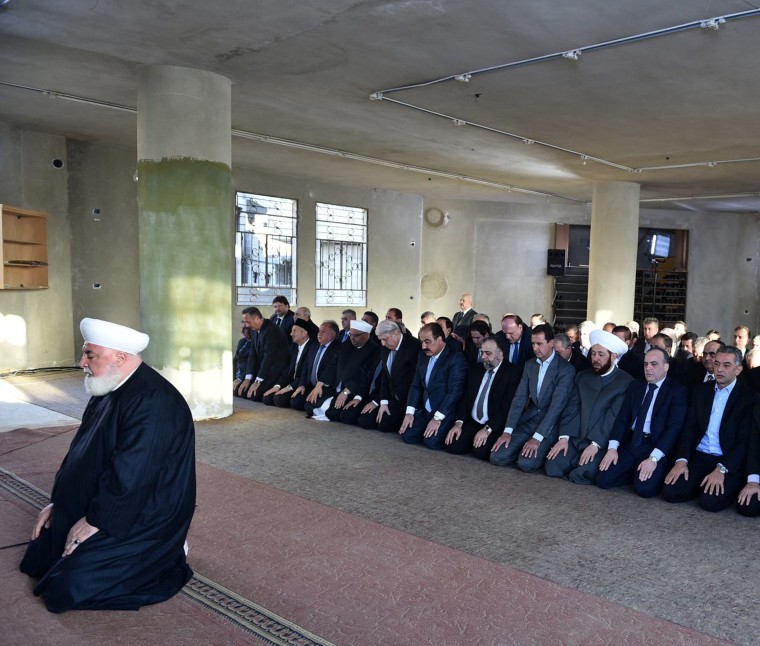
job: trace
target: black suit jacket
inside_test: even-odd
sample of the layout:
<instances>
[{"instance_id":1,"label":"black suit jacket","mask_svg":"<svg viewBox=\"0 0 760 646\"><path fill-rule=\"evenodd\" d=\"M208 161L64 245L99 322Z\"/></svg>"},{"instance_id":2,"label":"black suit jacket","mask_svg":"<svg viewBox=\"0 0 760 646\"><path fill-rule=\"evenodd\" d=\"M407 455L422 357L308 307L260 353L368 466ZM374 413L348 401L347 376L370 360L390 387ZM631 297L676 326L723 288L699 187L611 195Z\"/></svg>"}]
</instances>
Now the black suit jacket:
<instances>
[{"instance_id":1,"label":"black suit jacket","mask_svg":"<svg viewBox=\"0 0 760 646\"><path fill-rule=\"evenodd\" d=\"M290 333L293 326L294 320L294 313L289 309L284 316L281 325L279 326L276 323L277 315L275 314L270 317L270 321L276 326L274 327L279 327L290 342Z\"/></svg>"},{"instance_id":2,"label":"black suit jacket","mask_svg":"<svg viewBox=\"0 0 760 646\"><path fill-rule=\"evenodd\" d=\"M753 419L752 428L748 449L747 462L747 475L753 474L760 475L760 403L756 403L754 407L752 415Z\"/></svg>"},{"instance_id":3,"label":"black suit jacket","mask_svg":"<svg viewBox=\"0 0 760 646\"><path fill-rule=\"evenodd\" d=\"M478 313L471 308L464 314L461 310L455 313L452 318L453 332L462 338L466 338L474 316Z\"/></svg>"},{"instance_id":4,"label":"black suit jacket","mask_svg":"<svg viewBox=\"0 0 760 646\"><path fill-rule=\"evenodd\" d=\"M743 382L752 389L759 393L760 393L760 367L751 369L745 370L741 373L744 377Z\"/></svg>"},{"instance_id":5,"label":"black suit jacket","mask_svg":"<svg viewBox=\"0 0 760 646\"><path fill-rule=\"evenodd\" d=\"M360 348L357 348L349 341L342 345L339 356L335 389L336 394L340 385L340 390L349 390L351 398L358 395L364 398L368 396L374 370L377 365L380 347L370 340Z\"/></svg>"},{"instance_id":6,"label":"black suit jacket","mask_svg":"<svg viewBox=\"0 0 760 646\"><path fill-rule=\"evenodd\" d=\"M519 368L503 360L493 378L487 401L488 405L488 419L487 424L498 433L504 429L509 408L520 381ZM486 371L482 363L470 367L465 394L460 401L457 419L464 421L472 417L472 413L482 381Z\"/></svg>"},{"instance_id":7,"label":"black suit jacket","mask_svg":"<svg viewBox=\"0 0 760 646\"><path fill-rule=\"evenodd\" d=\"M325 389L333 388L336 384L337 366L341 345L336 337L327 347L318 366L317 379L324 385ZM315 343L308 351L308 355L302 367L299 380L299 386L303 386L306 390L307 395L316 385L311 379L314 363L320 347L320 343Z\"/></svg>"},{"instance_id":8,"label":"black suit jacket","mask_svg":"<svg viewBox=\"0 0 760 646\"><path fill-rule=\"evenodd\" d=\"M630 375L635 379L644 379L643 356L629 349L622 357L620 357L617 364L619 368Z\"/></svg>"},{"instance_id":9,"label":"black suit jacket","mask_svg":"<svg viewBox=\"0 0 760 646\"><path fill-rule=\"evenodd\" d=\"M530 360L535 359L535 355L533 351L531 341L532 329L524 324L522 335L519 341L518 354L518 363L516 364L521 373L524 368L525 363ZM500 336L505 348L505 360L508 362L512 351L512 345L507 339L503 331L499 331L495 336Z\"/></svg>"},{"instance_id":10,"label":"black suit jacket","mask_svg":"<svg viewBox=\"0 0 760 646\"><path fill-rule=\"evenodd\" d=\"M583 354L580 348L573 347L571 357L569 361L576 371L577 374L583 371L592 367L591 361L585 356Z\"/></svg>"},{"instance_id":11,"label":"black suit jacket","mask_svg":"<svg viewBox=\"0 0 760 646\"><path fill-rule=\"evenodd\" d=\"M744 467L747 454L747 449L752 425L754 408L759 398L758 394L742 383L737 381L726 403L719 430L719 440L723 455L721 462L730 472ZM707 382L695 387L684 427L678 442L675 457L689 460L707 431L715 393L715 383Z\"/></svg>"},{"instance_id":12,"label":"black suit jacket","mask_svg":"<svg viewBox=\"0 0 760 646\"><path fill-rule=\"evenodd\" d=\"M290 340L283 334L282 330L267 320L263 320L261 328L252 334L251 350L248 359L246 370L246 374L251 374L254 378L259 378L266 382L276 383L276 380L286 367L289 361L289 346Z\"/></svg>"},{"instance_id":13,"label":"black suit jacket","mask_svg":"<svg viewBox=\"0 0 760 646\"><path fill-rule=\"evenodd\" d=\"M298 354L299 346L295 343L291 343L289 364L277 380L276 383L283 387L290 385L293 389L297 388L302 369L307 360L310 350L314 345L319 346L318 342L308 339L299 359Z\"/></svg>"},{"instance_id":14,"label":"black suit jacket","mask_svg":"<svg viewBox=\"0 0 760 646\"><path fill-rule=\"evenodd\" d=\"M387 368L387 362L390 349L383 347L381 351L380 359L382 366L378 396L378 400L386 400L390 402L399 402L405 406L421 347L419 340L412 336L404 335L400 346L397 351L392 364L390 374Z\"/></svg>"},{"instance_id":15,"label":"black suit jacket","mask_svg":"<svg viewBox=\"0 0 760 646\"><path fill-rule=\"evenodd\" d=\"M682 430L688 407L688 392L685 387L666 377L662 384L655 400L650 426L651 438L655 447L667 455L677 441ZM647 388L647 382L643 379L637 379L628 386L623 403L616 419L610 438L619 442L630 441L633 435L632 427L645 396Z\"/></svg>"}]
</instances>

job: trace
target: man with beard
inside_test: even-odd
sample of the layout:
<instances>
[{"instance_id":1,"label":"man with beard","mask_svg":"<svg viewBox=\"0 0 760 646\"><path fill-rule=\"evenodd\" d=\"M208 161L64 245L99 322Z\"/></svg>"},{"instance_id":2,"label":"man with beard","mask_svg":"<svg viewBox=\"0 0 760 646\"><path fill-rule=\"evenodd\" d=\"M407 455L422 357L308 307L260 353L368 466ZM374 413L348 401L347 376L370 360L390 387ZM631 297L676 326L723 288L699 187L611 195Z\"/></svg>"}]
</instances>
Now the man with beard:
<instances>
[{"instance_id":1,"label":"man with beard","mask_svg":"<svg viewBox=\"0 0 760 646\"><path fill-rule=\"evenodd\" d=\"M606 446L627 389L633 378L616 366L617 361L628 349L624 341L612 333L602 330L593 330L590 334L590 351L591 369L580 372L576 378L576 386L580 402L580 414L560 421L560 432L559 439L549 452L544 468L550 477L566 477L578 484L593 484L602 457L600 448Z\"/></svg>"},{"instance_id":2,"label":"man with beard","mask_svg":"<svg viewBox=\"0 0 760 646\"><path fill-rule=\"evenodd\" d=\"M499 429L504 427L511 402L519 382L519 369L505 360L502 340L489 337L483 340L480 349L482 356L481 362L470 367L466 391L460 402L456 423L447 434L444 447L447 452L454 454L464 454L472 451L475 456L484 460L489 460L491 448L500 434L492 432L494 428Z\"/></svg>"},{"instance_id":3,"label":"man with beard","mask_svg":"<svg viewBox=\"0 0 760 646\"><path fill-rule=\"evenodd\" d=\"M656 496L662 487L667 469L667 456L674 445L682 429L687 410L688 394L686 388L675 382L668 376L670 359L667 353L654 345L644 356L645 379L636 379L630 384L608 443L608 449L600 464L596 482L599 487L605 489L632 483L637 494L646 498Z\"/></svg>"},{"instance_id":4,"label":"man with beard","mask_svg":"<svg viewBox=\"0 0 760 646\"><path fill-rule=\"evenodd\" d=\"M136 610L141 606L166 600L178 592L192 576L183 547L195 507L194 428L190 410L177 389L142 361L139 354L148 344L149 336L120 325L85 317L79 326L85 341L80 366L86 371L85 387L92 396L83 415L81 425L56 476L50 504L41 511L35 523L30 543L20 567L21 571L40 579L33 592L44 597L48 610L58 613L74 609Z\"/></svg>"}]
</instances>

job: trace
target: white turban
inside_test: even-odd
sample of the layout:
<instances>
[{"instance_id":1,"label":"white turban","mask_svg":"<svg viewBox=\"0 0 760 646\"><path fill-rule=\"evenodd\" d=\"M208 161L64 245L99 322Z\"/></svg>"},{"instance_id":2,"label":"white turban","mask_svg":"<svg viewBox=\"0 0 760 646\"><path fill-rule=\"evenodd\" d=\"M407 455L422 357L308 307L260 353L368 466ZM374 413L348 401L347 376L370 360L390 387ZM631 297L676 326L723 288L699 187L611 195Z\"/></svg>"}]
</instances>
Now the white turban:
<instances>
[{"instance_id":1,"label":"white turban","mask_svg":"<svg viewBox=\"0 0 760 646\"><path fill-rule=\"evenodd\" d=\"M86 343L92 344L136 355L143 351L148 345L150 339L148 335L128 327L105 321L91 318L84 318L80 324L80 331Z\"/></svg>"},{"instance_id":2,"label":"white turban","mask_svg":"<svg viewBox=\"0 0 760 646\"><path fill-rule=\"evenodd\" d=\"M350 328L361 331L361 332L368 333L372 332L373 327L369 324L362 320L351 320L350 324Z\"/></svg>"},{"instance_id":3,"label":"white turban","mask_svg":"<svg viewBox=\"0 0 760 646\"><path fill-rule=\"evenodd\" d=\"M590 334L590 340L591 346L600 345L608 350L609 352L617 355L618 359L627 352L628 348L627 344L617 336L609 332L602 330L593 330Z\"/></svg>"}]
</instances>

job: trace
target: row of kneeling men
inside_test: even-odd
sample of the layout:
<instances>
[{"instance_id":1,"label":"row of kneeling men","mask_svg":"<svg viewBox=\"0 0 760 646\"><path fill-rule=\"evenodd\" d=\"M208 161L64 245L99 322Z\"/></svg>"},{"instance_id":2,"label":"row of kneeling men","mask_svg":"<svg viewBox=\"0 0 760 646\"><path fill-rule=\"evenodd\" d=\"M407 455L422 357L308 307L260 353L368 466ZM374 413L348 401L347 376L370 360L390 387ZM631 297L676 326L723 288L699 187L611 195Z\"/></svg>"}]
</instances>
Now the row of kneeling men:
<instances>
[{"instance_id":1,"label":"row of kneeling men","mask_svg":"<svg viewBox=\"0 0 760 646\"><path fill-rule=\"evenodd\" d=\"M544 470L547 475L606 488L631 484L643 498L661 494L668 502L681 502L697 497L702 508L716 512L734 504L742 515L760 516L760 395L736 379L742 369L742 353L734 347L721 345L714 356L712 378L689 389L668 377L671 357L655 346L644 355L644 379L636 379L616 366L628 347L618 336L598 329L592 333L590 357L592 368L578 372L554 350L554 331L547 323L530 329L532 358L510 357L508 341L496 335L482 341L477 362L468 364L460 342L447 336L438 323L425 324L415 338L403 325L387 319L376 325L354 319L343 333L336 322L326 321L317 327L297 318L290 331L291 344L274 322L247 308L253 334L249 355L235 382L236 393L272 405L305 411L309 418L355 424L363 428L399 433L404 441L459 454L471 453L498 466L515 465L524 471Z\"/></svg>"}]
</instances>

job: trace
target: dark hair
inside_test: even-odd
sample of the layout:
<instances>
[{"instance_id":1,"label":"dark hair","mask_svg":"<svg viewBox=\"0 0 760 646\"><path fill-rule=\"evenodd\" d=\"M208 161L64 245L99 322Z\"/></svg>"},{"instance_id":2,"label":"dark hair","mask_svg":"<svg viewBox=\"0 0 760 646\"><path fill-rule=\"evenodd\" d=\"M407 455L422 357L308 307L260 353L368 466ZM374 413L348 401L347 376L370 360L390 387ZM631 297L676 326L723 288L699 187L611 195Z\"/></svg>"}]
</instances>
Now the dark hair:
<instances>
[{"instance_id":1,"label":"dark hair","mask_svg":"<svg viewBox=\"0 0 760 646\"><path fill-rule=\"evenodd\" d=\"M532 330L531 335L543 334L546 341L550 341L554 339L554 333L553 329L551 325L547 323L535 326Z\"/></svg>"},{"instance_id":2,"label":"dark hair","mask_svg":"<svg viewBox=\"0 0 760 646\"><path fill-rule=\"evenodd\" d=\"M742 352L737 347L730 345L725 345L720 349L716 351L716 355L719 353L729 354L733 355L735 365L742 365L743 360L744 358Z\"/></svg>"},{"instance_id":3,"label":"dark hair","mask_svg":"<svg viewBox=\"0 0 760 646\"><path fill-rule=\"evenodd\" d=\"M664 358L664 363L669 364L671 360L671 358L669 354L659 346L651 346L645 355L651 352L656 352L661 353Z\"/></svg>"},{"instance_id":4,"label":"dark hair","mask_svg":"<svg viewBox=\"0 0 760 646\"><path fill-rule=\"evenodd\" d=\"M345 314L352 315L355 320L356 318L356 311L352 309L347 309L342 311L342 314Z\"/></svg>"},{"instance_id":5,"label":"dark hair","mask_svg":"<svg viewBox=\"0 0 760 646\"><path fill-rule=\"evenodd\" d=\"M662 333L658 333L652 337L652 340L658 339L663 341L664 345L671 351L673 344L673 339L666 334Z\"/></svg>"},{"instance_id":6,"label":"dark hair","mask_svg":"<svg viewBox=\"0 0 760 646\"><path fill-rule=\"evenodd\" d=\"M697 341L699 337L696 333L687 331L688 332L685 332L681 338L681 341L687 340L691 340L692 342L693 343Z\"/></svg>"},{"instance_id":7,"label":"dark hair","mask_svg":"<svg viewBox=\"0 0 760 646\"><path fill-rule=\"evenodd\" d=\"M263 318L260 310L256 307L250 306L242 310L242 314L251 316L256 317Z\"/></svg>"},{"instance_id":8,"label":"dark hair","mask_svg":"<svg viewBox=\"0 0 760 646\"><path fill-rule=\"evenodd\" d=\"M632 336L632 332L630 328L626 326L622 325L618 325L613 328L612 333L615 334L619 333L623 335L625 341L627 342L631 340Z\"/></svg>"},{"instance_id":9,"label":"dark hair","mask_svg":"<svg viewBox=\"0 0 760 646\"><path fill-rule=\"evenodd\" d=\"M498 335L493 335L495 336L490 336L482 342L491 341L495 343L498 348L502 353L506 355L507 351L506 343L503 337Z\"/></svg>"},{"instance_id":10,"label":"dark hair","mask_svg":"<svg viewBox=\"0 0 760 646\"><path fill-rule=\"evenodd\" d=\"M325 320L327 321L323 321L322 325L327 325L332 332L337 336L340 332L340 328L336 322L332 320Z\"/></svg>"},{"instance_id":11,"label":"dark hair","mask_svg":"<svg viewBox=\"0 0 760 646\"><path fill-rule=\"evenodd\" d=\"M427 331L431 333L434 338L445 338L444 332L441 326L437 323L428 323L421 328L419 332Z\"/></svg>"},{"instance_id":12,"label":"dark hair","mask_svg":"<svg viewBox=\"0 0 760 646\"><path fill-rule=\"evenodd\" d=\"M453 324L452 320L447 317L443 316L437 318L435 322L442 321L445 323L447 329L453 331ZM438 322L437 324L441 327L442 327Z\"/></svg>"},{"instance_id":13,"label":"dark hair","mask_svg":"<svg viewBox=\"0 0 760 646\"><path fill-rule=\"evenodd\" d=\"M363 315L368 317L373 321L372 323L373 327L377 326L379 319L379 318L376 313L375 313L371 311L366 311Z\"/></svg>"},{"instance_id":14,"label":"dark hair","mask_svg":"<svg viewBox=\"0 0 760 646\"><path fill-rule=\"evenodd\" d=\"M403 319L403 315L401 310L397 308L389 308L388 310L389 314L391 311L396 318L396 319L401 320Z\"/></svg>"},{"instance_id":15,"label":"dark hair","mask_svg":"<svg viewBox=\"0 0 760 646\"><path fill-rule=\"evenodd\" d=\"M472 322L469 329L470 333L474 331L479 333L483 336L491 336L491 331L490 327L486 322L481 320L477 320Z\"/></svg>"},{"instance_id":16,"label":"dark hair","mask_svg":"<svg viewBox=\"0 0 760 646\"><path fill-rule=\"evenodd\" d=\"M283 295L277 295L273 298L272 303L273 306L275 303L279 303L283 304L289 308L289 302L287 298Z\"/></svg>"}]
</instances>

